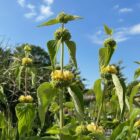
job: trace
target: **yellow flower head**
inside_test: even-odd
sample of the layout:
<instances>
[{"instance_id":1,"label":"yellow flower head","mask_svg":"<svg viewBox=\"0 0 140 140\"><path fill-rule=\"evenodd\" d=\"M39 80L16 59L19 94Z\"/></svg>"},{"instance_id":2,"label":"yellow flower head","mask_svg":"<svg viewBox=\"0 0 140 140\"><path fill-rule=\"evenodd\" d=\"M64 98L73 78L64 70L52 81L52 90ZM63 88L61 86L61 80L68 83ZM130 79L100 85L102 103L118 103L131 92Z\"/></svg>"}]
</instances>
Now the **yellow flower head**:
<instances>
[{"instance_id":1,"label":"yellow flower head","mask_svg":"<svg viewBox=\"0 0 140 140\"><path fill-rule=\"evenodd\" d=\"M97 126L93 123L87 125L87 130L90 132L95 132L97 130Z\"/></svg>"},{"instance_id":2,"label":"yellow flower head","mask_svg":"<svg viewBox=\"0 0 140 140\"><path fill-rule=\"evenodd\" d=\"M118 71L117 70L115 66L113 65L109 65L105 67L103 66L101 69L101 73L106 73L117 74Z\"/></svg>"},{"instance_id":3,"label":"yellow flower head","mask_svg":"<svg viewBox=\"0 0 140 140\"><path fill-rule=\"evenodd\" d=\"M23 57L25 58L22 58L22 65L27 65L32 63L32 59L27 57Z\"/></svg>"},{"instance_id":4,"label":"yellow flower head","mask_svg":"<svg viewBox=\"0 0 140 140\"><path fill-rule=\"evenodd\" d=\"M33 100L32 96L28 95L27 96L21 95L18 100L20 101L18 102L25 103L29 103L33 102Z\"/></svg>"},{"instance_id":5,"label":"yellow flower head","mask_svg":"<svg viewBox=\"0 0 140 140\"><path fill-rule=\"evenodd\" d=\"M25 97L26 101L29 102L33 102L33 100L32 96L28 95L26 96Z\"/></svg>"},{"instance_id":6,"label":"yellow flower head","mask_svg":"<svg viewBox=\"0 0 140 140\"><path fill-rule=\"evenodd\" d=\"M28 51L26 52L31 51L31 47L28 45L27 45L24 47L24 51Z\"/></svg>"},{"instance_id":7,"label":"yellow flower head","mask_svg":"<svg viewBox=\"0 0 140 140\"><path fill-rule=\"evenodd\" d=\"M87 125L87 129L89 132L96 133L104 133L104 130L102 126L98 126L93 123Z\"/></svg>"},{"instance_id":8,"label":"yellow flower head","mask_svg":"<svg viewBox=\"0 0 140 140\"><path fill-rule=\"evenodd\" d=\"M68 71L64 71L64 80L72 80L74 78L74 74L71 72L67 70Z\"/></svg>"},{"instance_id":9,"label":"yellow flower head","mask_svg":"<svg viewBox=\"0 0 140 140\"><path fill-rule=\"evenodd\" d=\"M25 97L26 96L22 95L18 98L19 102L25 102Z\"/></svg>"},{"instance_id":10,"label":"yellow flower head","mask_svg":"<svg viewBox=\"0 0 140 140\"><path fill-rule=\"evenodd\" d=\"M51 76L52 80L61 81L61 80L66 81L72 80L74 77L73 73L69 71L66 70L62 72L61 70L55 70L55 71L51 73Z\"/></svg>"},{"instance_id":11,"label":"yellow flower head","mask_svg":"<svg viewBox=\"0 0 140 140\"><path fill-rule=\"evenodd\" d=\"M134 127L139 127L140 125L140 120L139 120L135 122Z\"/></svg>"}]
</instances>

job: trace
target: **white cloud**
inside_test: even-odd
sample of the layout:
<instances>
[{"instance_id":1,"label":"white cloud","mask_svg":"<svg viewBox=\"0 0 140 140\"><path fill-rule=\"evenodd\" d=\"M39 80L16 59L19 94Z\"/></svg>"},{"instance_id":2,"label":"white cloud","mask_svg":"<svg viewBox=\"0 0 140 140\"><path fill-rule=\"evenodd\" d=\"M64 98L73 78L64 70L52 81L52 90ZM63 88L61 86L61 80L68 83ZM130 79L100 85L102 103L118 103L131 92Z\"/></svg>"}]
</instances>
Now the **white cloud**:
<instances>
[{"instance_id":1,"label":"white cloud","mask_svg":"<svg viewBox=\"0 0 140 140\"><path fill-rule=\"evenodd\" d=\"M121 42L123 42L133 37L133 36L137 36L140 35L140 23L129 27L124 27L115 29L115 31L113 37L118 43ZM106 37L106 36L103 31L99 31L101 30L98 31L94 34L90 36L91 41L95 44L101 45Z\"/></svg>"},{"instance_id":2,"label":"white cloud","mask_svg":"<svg viewBox=\"0 0 140 140\"><path fill-rule=\"evenodd\" d=\"M139 35L140 33L140 24L136 24L138 25L134 25L130 30L129 33L133 35Z\"/></svg>"},{"instance_id":3,"label":"white cloud","mask_svg":"<svg viewBox=\"0 0 140 140\"><path fill-rule=\"evenodd\" d=\"M54 0L42 0L49 5L53 4Z\"/></svg>"},{"instance_id":4,"label":"white cloud","mask_svg":"<svg viewBox=\"0 0 140 140\"><path fill-rule=\"evenodd\" d=\"M26 6L25 5L25 0L17 0L17 3L22 7Z\"/></svg>"},{"instance_id":5,"label":"white cloud","mask_svg":"<svg viewBox=\"0 0 140 140\"><path fill-rule=\"evenodd\" d=\"M32 18L36 21L40 21L45 19L48 18L54 14L54 12L53 12L51 7L54 2L54 0L40 0L42 1L41 5L38 5L32 4L25 0L17 0L17 2L20 6L26 10L25 14L24 12L24 17L29 19Z\"/></svg>"},{"instance_id":6,"label":"white cloud","mask_svg":"<svg viewBox=\"0 0 140 140\"><path fill-rule=\"evenodd\" d=\"M36 14L35 12L28 12L30 13L25 13L24 15L25 17L30 19L31 18L37 15Z\"/></svg>"},{"instance_id":7,"label":"white cloud","mask_svg":"<svg viewBox=\"0 0 140 140\"><path fill-rule=\"evenodd\" d=\"M28 7L31 11L35 10L35 5L31 4L27 4L27 9Z\"/></svg>"},{"instance_id":8,"label":"white cloud","mask_svg":"<svg viewBox=\"0 0 140 140\"><path fill-rule=\"evenodd\" d=\"M133 11L133 9L131 8L121 8L120 10L119 8L119 13L128 13Z\"/></svg>"},{"instance_id":9,"label":"white cloud","mask_svg":"<svg viewBox=\"0 0 140 140\"><path fill-rule=\"evenodd\" d=\"M29 12L28 12L23 15L27 18L31 18L37 15L36 11L35 10L36 6L35 8L35 5L31 4L27 4L26 7L27 8L29 9Z\"/></svg>"},{"instance_id":10,"label":"white cloud","mask_svg":"<svg viewBox=\"0 0 140 140\"><path fill-rule=\"evenodd\" d=\"M36 17L36 21L39 21L44 20L44 19L49 17L53 15L54 13L52 11L50 6L41 5L40 10L40 14Z\"/></svg>"}]
</instances>

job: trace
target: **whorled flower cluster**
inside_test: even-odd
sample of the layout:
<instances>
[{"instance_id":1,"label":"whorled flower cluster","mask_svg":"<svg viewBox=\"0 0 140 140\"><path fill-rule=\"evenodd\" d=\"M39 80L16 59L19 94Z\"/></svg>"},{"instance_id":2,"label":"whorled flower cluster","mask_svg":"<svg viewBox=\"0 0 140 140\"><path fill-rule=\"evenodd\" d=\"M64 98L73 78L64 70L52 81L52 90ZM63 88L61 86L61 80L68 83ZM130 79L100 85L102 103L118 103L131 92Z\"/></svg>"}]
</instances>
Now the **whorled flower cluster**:
<instances>
[{"instance_id":1,"label":"whorled flower cluster","mask_svg":"<svg viewBox=\"0 0 140 140\"><path fill-rule=\"evenodd\" d=\"M116 45L116 41L114 39L110 38L109 38L105 40L104 43L104 47L115 47Z\"/></svg>"},{"instance_id":2,"label":"whorled flower cluster","mask_svg":"<svg viewBox=\"0 0 140 140\"><path fill-rule=\"evenodd\" d=\"M22 57L22 65L25 65L23 66L28 65L32 63L32 59L28 57L24 57L23 59Z\"/></svg>"},{"instance_id":3,"label":"whorled flower cluster","mask_svg":"<svg viewBox=\"0 0 140 140\"><path fill-rule=\"evenodd\" d=\"M113 65L109 65L105 67L103 66L101 69L101 73L104 74L108 73L113 74L117 74L118 73L117 68Z\"/></svg>"},{"instance_id":4,"label":"whorled flower cluster","mask_svg":"<svg viewBox=\"0 0 140 140\"><path fill-rule=\"evenodd\" d=\"M21 95L18 100L19 102L24 103L29 103L33 102L33 97L30 95L25 95L27 96Z\"/></svg>"},{"instance_id":5,"label":"whorled flower cluster","mask_svg":"<svg viewBox=\"0 0 140 140\"><path fill-rule=\"evenodd\" d=\"M56 30L54 34L54 36L56 40L60 40L61 39L63 41L69 41L71 39L71 35L69 31L70 30L64 29L66 28L62 29L64 28L60 28Z\"/></svg>"},{"instance_id":6,"label":"whorled flower cluster","mask_svg":"<svg viewBox=\"0 0 140 140\"><path fill-rule=\"evenodd\" d=\"M24 51L29 52L31 51L31 47L28 45L27 44L24 48Z\"/></svg>"},{"instance_id":7,"label":"whorled flower cluster","mask_svg":"<svg viewBox=\"0 0 140 140\"><path fill-rule=\"evenodd\" d=\"M57 20L61 23L66 23L71 19L71 15L69 15L63 12L62 12L57 16Z\"/></svg>"},{"instance_id":8,"label":"whorled flower cluster","mask_svg":"<svg viewBox=\"0 0 140 140\"><path fill-rule=\"evenodd\" d=\"M76 127L75 132L78 134L82 134L95 133L99 133L103 134L104 132L104 130L102 126L98 126L93 123L85 125L80 125Z\"/></svg>"},{"instance_id":9,"label":"whorled flower cluster","mask_svg":"<svg viewBox=\"0 0 140 140\"><path fill-rule=\"evenodd\" d=\"M62 70L64 71L58 70L56 70L51 73L51 78L53 82L55 85L55 86L59 87L68 86L72 81L74 77L74 74L71 72L67 70Z\"/></svg>"}]
</instances>

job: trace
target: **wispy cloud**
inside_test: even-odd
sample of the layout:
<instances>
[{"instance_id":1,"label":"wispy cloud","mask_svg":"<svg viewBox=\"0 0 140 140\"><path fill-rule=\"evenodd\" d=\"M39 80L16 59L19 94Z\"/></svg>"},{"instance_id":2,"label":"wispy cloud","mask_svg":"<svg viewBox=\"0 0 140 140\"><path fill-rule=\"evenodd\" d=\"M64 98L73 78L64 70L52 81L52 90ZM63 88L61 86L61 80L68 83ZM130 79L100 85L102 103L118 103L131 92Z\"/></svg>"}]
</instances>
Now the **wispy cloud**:
<instances>
[{"instance_id":1,"label":"wispy cloud","mask_svg":"<svg viewBox=\"0 0 140 140\"><path fill-rule=\"evenodd\" d=\"M29 3L29 1L25 0L17 0L17 2L20 6L26 10L25 14L24 12L24 17L30 19L32 18L36 21L40 21L45 19L53 15L54 13L52 10L52 5L54 2L54 0L42 0L42 3L39 5L37 5Z\"/></svg>"},{"instance_id":2,"label":"wispy cloud","mask_svg":"<svg viewBox=\"0 0 140 140\"><path fill-rule=\"evenodd\" d=\"M129 27L123 27L115 29L114 35L113 36L114 38L118 43L123 42L127 40L132 38L133 36L137 36L139 35L140 37L140 23ZM106 35L105 35L103 30L100 30L98 31L94 34L89 37L94 44L96 44L101 45L106 37Z\"/></svg>"},{"instance_id":3,"label":"wispy cloud","mask_svg":"<svg viewBox=\"0 0 140 140\"><path fill-rule=\"evenodd\" d=\"M22 7L26 6L25 5L25 0L17 0L17 3Z\"/></svg>"},{"instance_id":4,"label":"wispy cloud","mask_svg":"<svg viewBox=\"0 0 140 140\"><path fill-rule=\"evenodd\" d=\"M36 17L36 21L39 21L44 20L44 19L49 17L53 15L54 13L52 11L50 6L41 5L40 10L40 14Z\"/></svg>"},{"instance_id":5,"label":"wispy cloud","mask_svg":"<svg viewBox=\"0 0 140 140\"><path fill-rule=\"evenodd\" d=\"M131 8L121 8L120 10L119 8L119 13L129 13L133 11L133 9Z\"/></svg>"},{"instance_id":6,"label":"wispy cloud","mask_svg":"<svg viewBox=\"0 0 140 140\"><path fill-rule=\"evenodd\" d=\"M31 4L29 4L25 6L29 9L29 12L25 13L24 16L27 18L31 18L37 15L36 11L35 10L36 6L35 8L35 5Z\"/></svg>"},{"instance_id":7,"label":"wispy cloud","mask_svg":"<svg viewBox=\"0 0 140 140\"><path fill-rule=\"evenodd\" d=\"M121 8L120 5L116 4L118 5L114 5L113 9L118 11L118 13L128 13L133 12L133 9L131 8L125 7Z\"/></svg>"},{"instance_id":8,"label":"wispy cloud","mask_svg":"<svg viewBox=\"0 0 140 140\"><path fill-rule=\"evenodd\" d=\"M53 4L54 0L45 0L43 1L49 5Z\"/></svg>"}]
</instances>

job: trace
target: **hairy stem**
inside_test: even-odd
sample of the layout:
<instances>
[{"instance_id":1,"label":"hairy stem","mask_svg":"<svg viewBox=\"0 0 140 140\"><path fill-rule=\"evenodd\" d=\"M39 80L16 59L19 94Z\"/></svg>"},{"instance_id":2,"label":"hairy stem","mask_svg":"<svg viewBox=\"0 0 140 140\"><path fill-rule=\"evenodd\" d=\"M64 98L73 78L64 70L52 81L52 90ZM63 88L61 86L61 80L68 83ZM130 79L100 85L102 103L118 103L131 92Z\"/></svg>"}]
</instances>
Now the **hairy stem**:
<instances>
[{"instance_id":1,"label":"hairy stem","mask_svg":"<svg viewBox=\"0 0 140 140\"><path fill-rule=\"evenodd\" d=\"M60 109L59 113L60 117L60 129L62 129L64 124L64 120L63 107L63 99L64 87L62 90L62 93L59 93L59 101ZM61 67L61 71L63 74L64 60L64 42L62 42L61 51L60 63ZM63 136L64 135L60 134L60 140L63 140ZM62 29L64 29L64 24L62 24Z\"/></svg>"},{"instance_id":2,"label":"hairy stem","mask_svg":"<svg viewBox=\"0 0 140 140\"><path fill-rule=\"evenodd\" d=\"M27 67L25 67L25 96L27 96Z\"/></svg>"}]
</instances>

